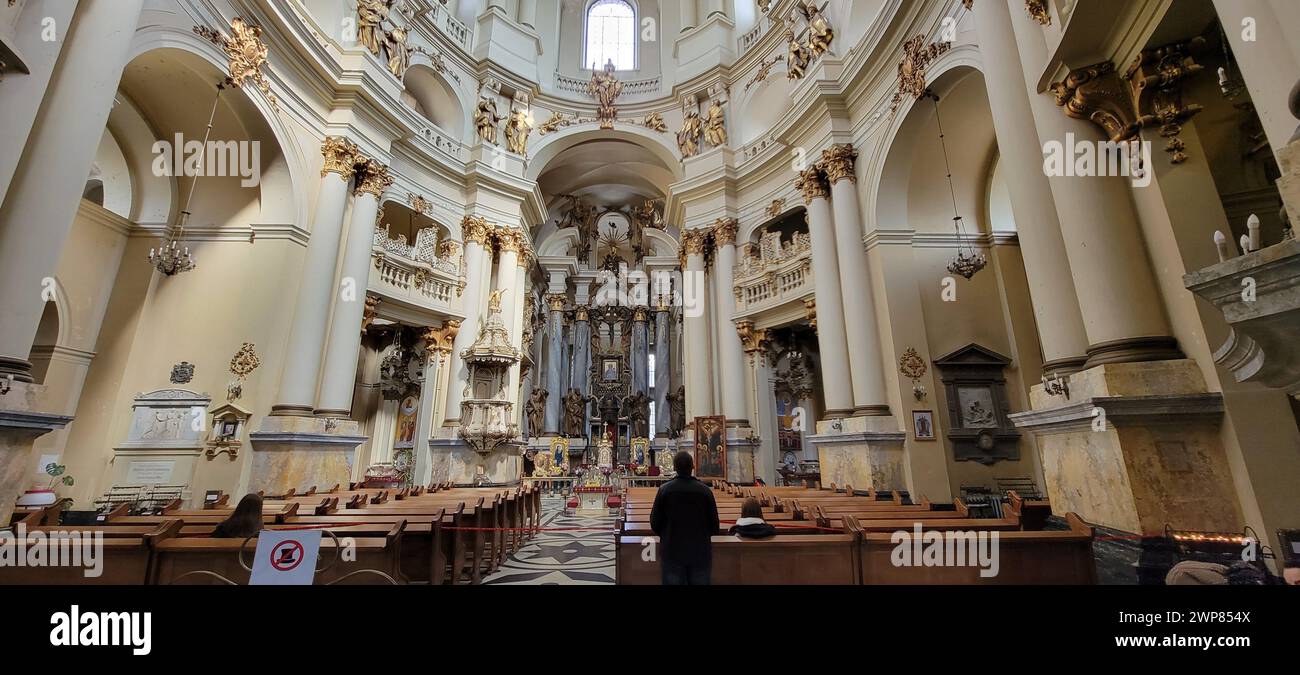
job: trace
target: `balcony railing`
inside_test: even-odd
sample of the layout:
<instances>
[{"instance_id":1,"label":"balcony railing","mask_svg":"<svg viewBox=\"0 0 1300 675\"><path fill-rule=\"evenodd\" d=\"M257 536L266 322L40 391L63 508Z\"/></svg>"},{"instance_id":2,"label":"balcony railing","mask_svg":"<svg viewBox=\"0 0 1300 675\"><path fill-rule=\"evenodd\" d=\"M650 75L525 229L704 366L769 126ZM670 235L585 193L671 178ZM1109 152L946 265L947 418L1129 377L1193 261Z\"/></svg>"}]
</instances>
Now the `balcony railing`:
<instances>
[{"instance_id":1,"label":"balcony railing","mask_svg":"<svg viewBox=\"0 0 1300 675\"><path fill-rule=\"evenodd\" d=\"M367 290L423 308L442 313L458 314L459 300L465 281L460 274L461 250L456 242L446 242L441 246L437 245L437 231L432 228L420 229L415 244L408 244L403 234L394 239L389 236L389 229L376 230L372 251L374 262Z\"/></svg>"},{"instance_id":2,"label":"balcony railing","mask_svg":"<svg viewBox=\"0 0 1300 675\"><path fill-rule=\"evenodd\" d=\"M796 233L791 241L783 244L780 240L780 233L770 232L763 235L756 252L752 250L754 245L747 245L740 262L734 266L736 311L738 317L779 306L788 302L802 299L813 292L813 273L811 264L810 241L808 233Z\"/></svg>"},{"instance_id":3,"label":"balcony railing","mask_svg":"<svg viewBox=\"0 0 1300 675\"><path fill-rule=\"evenodd\" d=\"M472 32L464 23L457 19L444 7L439 4L434 4L429 16L434 25L454 42L467 52L470 51L471 45Z\"/></svg>"}]
</instances>

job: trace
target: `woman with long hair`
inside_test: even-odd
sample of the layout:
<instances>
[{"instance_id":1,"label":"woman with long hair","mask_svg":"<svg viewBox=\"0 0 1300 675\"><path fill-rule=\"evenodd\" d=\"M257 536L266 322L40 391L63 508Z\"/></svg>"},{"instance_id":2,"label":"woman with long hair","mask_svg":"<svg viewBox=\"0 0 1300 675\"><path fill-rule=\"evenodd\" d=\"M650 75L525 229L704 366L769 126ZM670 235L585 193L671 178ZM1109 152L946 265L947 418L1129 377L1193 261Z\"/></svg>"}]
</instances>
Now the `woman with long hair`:
<instances>
[{"instance_id":1,"label":"woman with long hair","mask_svg":"<svg viewBox=\"0 0 1300 675\"><path fill-rule=\"evenodd\" d=\"M215 527L212 534L213 538L245 538L255 536L262 528L262 497L255 493L249 493L242 498L231 515Z\"/></svg>"}]
</instances>

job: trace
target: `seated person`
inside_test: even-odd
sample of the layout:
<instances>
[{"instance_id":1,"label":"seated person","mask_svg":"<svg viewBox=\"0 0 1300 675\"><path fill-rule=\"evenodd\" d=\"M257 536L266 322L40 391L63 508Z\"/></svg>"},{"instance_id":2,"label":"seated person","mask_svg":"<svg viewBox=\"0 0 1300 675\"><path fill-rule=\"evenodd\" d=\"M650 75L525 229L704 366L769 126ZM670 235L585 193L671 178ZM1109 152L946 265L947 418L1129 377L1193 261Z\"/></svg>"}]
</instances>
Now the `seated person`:
<instances>
[{"instance_id":1,"label":"seated person","mask_svg":"<svg viewBox=\"0 0 1300 675\"><path fill-rule=\"evenodd\" d=\"M262 511L263 501L261 496L255 493L249 493L242 498L230 516L215 527L211 536L215 538L246 538L255 536L262 528Z\"/></svg>"},{"instance_id":2,"label":"seated person","mask_svg":"<svg viewBox=\"0 0 1300 675\"><path fill-rule=\"evenodd\" d=\"M742 538L766 538L776 535L776 528L764 521L760 502L755 497L749 497L742 504L741 516L729 530L729 534L733 534Z\"/></svg>"}]
</instances>

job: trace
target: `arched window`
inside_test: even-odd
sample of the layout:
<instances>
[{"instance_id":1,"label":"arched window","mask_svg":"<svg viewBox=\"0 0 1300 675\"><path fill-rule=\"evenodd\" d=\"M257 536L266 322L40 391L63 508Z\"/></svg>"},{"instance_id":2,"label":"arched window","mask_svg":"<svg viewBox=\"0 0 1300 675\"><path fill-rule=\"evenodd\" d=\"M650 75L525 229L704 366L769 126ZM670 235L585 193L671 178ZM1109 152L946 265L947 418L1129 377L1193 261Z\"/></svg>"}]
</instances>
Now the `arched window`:
<instances>
[{"instance_id":1,"label":"arched window","mask_svg":"<svg viewBox=\"0 0 1300 675\"><path fill-rule=\"evenodd\" d=\"M586 22L586 45L584 65L594 70L602 68L609 62L613 62L615 70L633 70L635 65L636 30L635 10L627 0L597 0L588 7Z\"/></svg>"}]
</instances>

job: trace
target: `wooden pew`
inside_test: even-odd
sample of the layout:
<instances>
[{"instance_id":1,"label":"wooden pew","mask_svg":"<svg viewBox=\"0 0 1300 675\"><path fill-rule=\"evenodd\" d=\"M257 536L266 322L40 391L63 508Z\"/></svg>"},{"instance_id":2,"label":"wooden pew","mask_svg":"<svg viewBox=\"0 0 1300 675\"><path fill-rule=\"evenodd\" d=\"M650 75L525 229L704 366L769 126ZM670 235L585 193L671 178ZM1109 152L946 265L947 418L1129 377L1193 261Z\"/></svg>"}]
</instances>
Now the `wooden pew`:
<instances>
[{"instance_id":1,"label":"wooden pew","mask_svg":"<svg viewBox=\"0 0 1300 675\"><path fill-rule=\"evenodd\" d=\"M153 546L175 536L181 527L181 521L172 519L145 531L137 532L129 536L105 537L102 542L102 554L97 562L102 573L96 577L86 577L86 567L0 567L0 585L142 585L148 582L151 567ZM109 530L101 526L58 528L43 526L42 530L52 531L56 530L81 532L83 537L98 529ZM14 542L15 546L31 547L34 543L25 539ZM42 545L50 541L47 536Z\"/></svg>"},{"instance_id":2,"label":"wooden pew","mask_svg":"<svg viewBox=\"0 0 1300 675\"><path fill-rule=\"evenodd\" d=\"M766 540L747 540L732 536L716 536L712 538L712 564L711 583L715 585L765 584L818 585L830 584L849 585L856 583L858 571L857 555L859 535L847 533L835 535L780 535ZM662 582L660 562L643 560L643 536L616 536L616 583L623 585L658 585Z\"/></svg>"}]
</instances>

